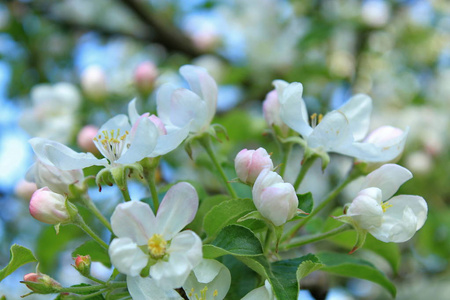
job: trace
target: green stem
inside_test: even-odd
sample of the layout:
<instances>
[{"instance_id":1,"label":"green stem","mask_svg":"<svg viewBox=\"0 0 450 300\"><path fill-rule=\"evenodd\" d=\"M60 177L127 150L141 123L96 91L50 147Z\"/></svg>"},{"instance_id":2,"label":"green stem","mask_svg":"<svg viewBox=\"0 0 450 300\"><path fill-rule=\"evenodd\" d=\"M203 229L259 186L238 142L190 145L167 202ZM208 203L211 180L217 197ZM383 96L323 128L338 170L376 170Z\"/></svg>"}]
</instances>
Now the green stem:
<instances>
[{"instance_id":1,"label":"green stem","mask_svg":"<svg viewBox=\"0 0 450 300\"><path fill-rule=\"evenodd\" d=\"M351 175L344 181L332 191L328 194L326 198L307 216L298 223L293 226L280 240L283 241L293 238L300 229L313 217L332 201L348 184L354 180L359 177L359 174L355 176Z\"/></svg>"},{"instance_id":2,"label":"green stem","mask_svg":"<svg viewBox=\"0 0 450 300\"><path fill-rule=\"evenodd\" d=\"M84 231L96 241L103 247L106 249L108 249L108 245L88 226L80 215L77 215L76 220L75 218L74 224L81 228Z\"/></svg>"},{"instance_id":3,"label":"green stem","mask_svg":"<svg viewBox=\"0 0 450 300\"><path fill-rule=\"evenodd\" d=\"M199 141L206 151L219 173L229 193L233 198L237 198L237 195L232 187L229 182L226 176L222 167L218 161L212 148L211 140L209 135L204 135Z\"/></svg>"},{"instance_id":4,"label":"green stem","mask_svg":"<svg viewBox=\"0 0 450 300\"><path fill-rule=\"evenodd\" d=\"M151 194L152 199L155 212L155 214L158 210L159 206L159 201L157 189L156 184L155 174L156 172L156 168L153 168L149 170L147 179L149 187Z\"/></svg>"},{"instance_id":5,"label":"green stem","mask_svg":"<svg viewBox=\"0 0 450 300\"><path fill-rule=\"evenodd\" d=\"M85 277L91 280L100 284L105 284L105 281L99 280L101 279L96 278L91 275L84 275Z\"/></svg>"},{"instance_id":6,"label":"green stem","mask_svg":"<svg viewBox=\"0 0 450 300\"><path fill-rule=\"evenodd\" d=\"M92 297L99 295L101 295L108 290L100 290L96 292L94 292L94 293L82 296L80 296L76 299L92 299Z\"/></svg>"},{"instance_id":7,"label":"green stem","mask_svg":"<svg viewBox=\"0 0 450 300\"><path fill-rule=\"evenodd\" d=\"M268 254L267 253L270 248L270 244L272 239L272 231L269 227L267 230L265 239L264 244L264 253Z\"/></svg>"},{"instance_id":8,"label":"green stem","mask_svg":"<svg viewBox=\"0 0 450 300\"><path fill-rule=\"evenodd\" d=\"M305 236L294 240L293 239L291 243L280 246L280 250L286 250L302 246L311 243L321 240L325 239L338 234L352 229L351 225L347 224L346 224L341 225L341 226L324 233L317 234Z\"/></svg>"},{"instance_id":9,"label":"green stem","mask_svg":"<svg viewBox=\"0 0 450 300\"><path fill-rule=\"evenodd\" d=\"M283 150L284 150L282 162L280 168L279 176L283 177L286 169L289 156L292 150L293 144L291 143L289 143L285 146L283 146Z\"/></svg>"},{"instance_id":10,"label":"green stem","mask_svg":"<svg viewBox=\"0 0 450 300\"><path fill-rule=\"evenodd\" d=\"M96 285L92 286L88 286L74 287L68 287L62 288L58 291L65 294L66 292L79 294L89 292L95 292L104 289L108 287L107 285Z\"/></svg>"},{"instance_id":11,"label":"green stem","mask_svg":"<svg viewBox=\"0 0 450 300\"><path fill-rule=\"evenodd\" d=\"M299 173L293 185L295 190L296 190L296 192L309 169L313 164L317 157L318 156L311 156L313 157L305 158L305 159L302 165Z\"/></svg>"},{"instance_id":12,"label":"green stem","mask_svg":"<svg viewBox=\"0 0 450 300\"><path fill-rule=\"evenodd\" d=\"M82 198L82 202L100 221L111 233L113 231L109 222L98 209L97 207L89 196L86 195L86 197Z\"/></svg>"},{"instance_id":13,"label":"green stem","mask_svg":"<svg viewBox=\"0 0 450 300\"><path fill-rule=\"evenodd\" d=\"M131 198L127 187L123 189L119 188L124 198L125 202L131 201Z\"/></svg>"}]
</instances>

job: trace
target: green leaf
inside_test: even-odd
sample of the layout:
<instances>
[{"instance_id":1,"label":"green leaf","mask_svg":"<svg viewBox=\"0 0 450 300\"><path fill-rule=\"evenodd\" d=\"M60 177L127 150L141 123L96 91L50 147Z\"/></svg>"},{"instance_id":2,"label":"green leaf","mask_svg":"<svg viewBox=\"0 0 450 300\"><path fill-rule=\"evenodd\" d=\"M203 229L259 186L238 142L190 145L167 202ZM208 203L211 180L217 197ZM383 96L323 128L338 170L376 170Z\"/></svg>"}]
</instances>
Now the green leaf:
<instances>
[{"instance_id":1,"label":"green leaf","mask_svg":"<svg viewBox=\"0 0 450 300\"><path fill-rule=\"evenodd\" d=\"M109 256L108 251L95 241L94 240L90 240L81 245L72 252L72 257L76 257L78 255L88 255L90 256L92 261L95 261L100 262L107 267L111 267L110 257Z\"/></svg>"},{"instance_id":2,"label":"green leaf","mask_svg":"<svg viewBox=\"0 0 450 300\"><path fill-rule=\"evenodd\" d=\"M263 252L261 244L259 240L252 231L245 227L237 225L229 225L221 230L217 237L211 244L207 244L203 246L203 254L204 258L214 258L229 254L236 256L254 256L261 255Z\"/></svg>"},{"instance_id":3,"label":"green leaf","mask_svg":"<svg viewBox=\"0 0 450 300\"><path fill-rule=\"evenodd\" d=\"M301 194L297 194L298 200L299 201L298 208L308 214L311 213L314 204L313 199L311 192L307 192L309 193Z\"/></svg>"},{"instance_id":4,"label":"green leaf","mask_svg":"<svg viewBox=\"0 0 450 300\"><path fill-rule=\"evenodd\" d=\"M300 283L300 280L308 275L313 272L320 269L324 266L316 256L312 254L309 254L302 257L303 259L298 268L296 272L298 282L299 281Z\"/></svg>"},{"instance_id":5,"label":"green leaf","mask_svg":"<svg viewBox=\"0 0 450 300\"><path fill-rule=\"evenodd\" d=\"M36 262L37 260L31 251L31 250L19 245L15 244L10 247L10 260L7 266L0 270L0 282L20 267L25 264L32 262Z\"/></svg>"},{"instance_id":6,"label":"green leaf","mask_svg":"<svg viewBox=\"0 0 450 300\"><path fill-rule=\"evenodd\" d=\"M217 235L221 229L230 224L236 223L239 218L256 209L251 199L233 199L231 200L225 201L213 207L205 216L203 224L203 227L208 236L213 237ZM246 224L239 224L244 226Z\"/></svg>"},{"instance_id":7,"label":"green leaf","mask_svg":"<svg viewBox=\"0 0 450 300\"><path fill-rule=\"evenodd\" d=\"M199 208L196 215L194 219L187 227L192 230L198 234L201 234L203 227L202 227L205 214L209 212L212 208L221 203L230 199L230 195L214 195L216 196L207 197L202 200L199 206Z\"/></svg>"},{"instance_id":8,"label":"green leaf","mask_svg":"<svg viewBox=\"0 0 450 300\"><path fill-rule=\"evenodd\" d=\"M231 255L226 255L220 259L223 264L229 269L233 283L232 283L225 299L241 299L248 293L252 290L256 288L260 281L260 277L257 273L252 270L242 262L235 257Z\"/></svg>"},{"instance_id":9,"label":"green leaf","mask_svg":"<svg viewBox=\"0 0 450 300\"><path fill-rule=\"evenodd\" d=\"M382 286L395 298L396 293L396 289L393 283L381 271L377 269L370 263L364 260L358 259L345 254L323 252L316 255L318 258L325 266L321 270L331 273L344 276L365 279L376 283Z\"/></svg>"}]
</instances>

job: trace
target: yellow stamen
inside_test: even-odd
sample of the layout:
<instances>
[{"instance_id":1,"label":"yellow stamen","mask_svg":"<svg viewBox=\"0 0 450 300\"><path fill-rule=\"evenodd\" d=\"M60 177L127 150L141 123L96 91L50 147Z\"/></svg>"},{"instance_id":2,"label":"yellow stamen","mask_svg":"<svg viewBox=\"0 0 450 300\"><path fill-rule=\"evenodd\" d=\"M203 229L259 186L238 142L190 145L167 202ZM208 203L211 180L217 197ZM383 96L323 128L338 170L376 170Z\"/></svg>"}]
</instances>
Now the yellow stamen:
<instances>
[{"instance_id":1,"label":"yellow stamen","mask_svg":"<svg viewBox=\"0 0 450 300\"><path fill-rule=\"evenodd\" d=\"M382 206L383 213L385 213L387 209L393 206L394 205L387 203L389 202L384 202L383 204L382 202L381 208Z\"/></svg>"},{"instance_id":2,"label":"yellow stamen","mask_svg":"<svg viewBox=\"0 0 450 300\"><path fill-rule=\"evenodd\" d=\"M163 237L162 235L158 234L154 234L148 241L148 248L150 255L154 258L162 258L165 254L166 252L167 242Z\"/></svg>"},{"instance_id":3,"label":"yellow stamen","mask_svg":"<svg viewBox=\"0 0 450 300\"><path fill-rule=\"evenodd\" d=\"M218 293L217 288L215 291L214 289L213 296L213 297L217 297Z\"/></svg>"},{"instance_id":4,"label":"yellow stamen","mask_svg":"<svg viewBox=\"0 0 450 300\"><path fill-rule=\"evenodd\" d=\"M311 127L315 128L322 120L324 115L315 113L310 116L311 122Z\"/></svg>"}]
</instances>

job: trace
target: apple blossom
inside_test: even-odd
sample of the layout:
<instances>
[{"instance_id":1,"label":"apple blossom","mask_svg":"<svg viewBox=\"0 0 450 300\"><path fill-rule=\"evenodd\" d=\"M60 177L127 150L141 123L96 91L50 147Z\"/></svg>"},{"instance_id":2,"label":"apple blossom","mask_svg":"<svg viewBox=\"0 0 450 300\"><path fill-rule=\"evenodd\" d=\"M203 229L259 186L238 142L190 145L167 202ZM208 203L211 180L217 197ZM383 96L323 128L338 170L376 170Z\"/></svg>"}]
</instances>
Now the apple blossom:
<instances>
[{"instance_id":1,"label":"apple blossom","mask_svg":"<svg viewBox=\"0 0 450 300\"><path fill-rule=\"evenodd\" d=\"M26 180L33 182L35 182L38 188L48 187L54 192L61 194L67 194L69 191L69 185L73 184L82 183L84 179L83 173L81 169L66 170L62 170L56 167L52 164L46 164L41 161L38 158L35 163L30 167L26 175Z\"/></svg>"},{"instance_id":2,"label":"apple blossom","mask_svg":"<svg viewBox=\"0 0 450 300\"><path fill-rule=\"evenodd\" d=\"M254 184L252 191L253 201L257 209L262 216L270 220L274 225L278 226L282 225L292 218L296 214L298 205L298 199L294 187L289 183L285 183L280 175L268 169L264 169L257 178Z\"/></svg>"},{"instance_id":3,"label":"apple blossom","mask_svg":"<svg viewBox=\"0 0 450 300\"><path fill-rule=\"evenodd\" d=\"M115 167L119 165L130 164L137 162L150 155L155 148L158 135L158 131L155 125L147 118L140 119L131 126L127 116L123 115L117 115L106 122L100 129L94 141L95 146L105 158L99 159L90 153L77 153L65 145L49 140L38 138L31 139L30 143L39 160L46 164L55 166L60 169L65 170L81 169L94 165Z\"/></svg>"},{"instance_id":4,"label":"apple blossom","mask_svg":"<svg viewBox=\"0 0 450 300\"><path fill-rule=\"evenodd\" d=\"M337 110L332 111L323 116L311 115L311 126L308 121L308 115L305 104L302 98L303 87L301 83L294 82L289 84L281 80L275 80L274 84L276 87L281 107L280 112L281 119L290 127L301 135L306 140L308 147L321 149L327 152L334 152L353 157L363 161L372 162L384 162L393 160L402 153L408 132L406 129L402 135L394 137L388 142L378 143L376 139L375 142L360 142L366 135L369 128L369 123L372 101L367 95L359 94L354 96L346 103Z\"/></svg>"},{"instance_id":5,"label":"apple blossom","mask_svg":"<svg viewBox=\"0 0 450 300\"><path fill-rule=\"evenodd\" d=\"M277 126L283 135L287 135L289 128L281 119L280 114L280 105L277 92L276 90L272 90L267 94L265 99L263 103L263 114L267 124L270 126L268 127Z\"/></svg>"},{"instance_id":6,"label":"apple blossom","mask_svg":"<svg viewBox=\"0 0 450 300\"><path fill-rule=\"evenodd\" d=\"M75 264L74 266L76 270L80 272L83 276L88 276L90 275L91 263L91 257L88 255L83 256L81 255L77 255L77 257L73 259L75 259Z\"/></svg>"},{"instance_id":7,"label":"apple blossom","mask_svg":"<svg viewBox=\"0 0 450 300\"><path fill-rule=\"evenodd\" d=\"M102 100L107 95L106 80L106 76L104 70L100 66L96 65L92 65L83 70L80 77L81 86L83 90L87 97L93 100L98 101Z\"/></svg>"},{"instance_id":8,"label":"apple blossom","mask_svg":"<svg viewBox=\"0 0 450 300\"><path fill-rule=\"evenodd\" d=\"M118 204L111 218L112 230L117 237L112 241L109 248L109 253L112 263L120 272L133 277L138 276L145 267L150 263L150 276L161 288L166 289L181 287L187 278L192 269L199 264L202 258L202 241L194 232L187 230L180 232L183 228L193 220L198 208L198 196L196 191L190 184L182 182L171 187L163 199L157 213L156 218L150 207L145 203L134 201Z\"/></svg>"},{"instance_id":9,"label":"apple blossom","mask_svg":"<svg viewBox=\"0 0 450 300\"><path fill-rule=\"evenodd\" d=\"M158 115L166 126L182 128L189 124L190 128L190 132L197 133L205 131L209 126L216 112L217 100L217 84L204 68L191 65L185 65L180 68L180 73L188 82L191 90L183 88L177 88L171 84L164 84L159 90L157 94L157 109Z\"/></svg>"},{"instance_id":10,"label":"apple blossom","mask_svg":"<svg viewBox=\"0 0 450 300\"><path fill-rule=\"evenodd\" d=\"M97 135L99 128L93 125L85 125L80 131L77 136L77 143L80 148L85 151L93 153L98 153L98 150L93 141L93 140Z\"/></svg>"},{"instance_id":11,"label":"apple blossom","mask_svg":"<svg viewBox=\"0 0 450 300\"><path fill-rule=\"evenodd\" d=\"M29 201L33 193L38 189L36 184L34 182L30 182L22 179L17 183L14 189L14 191L15 195L25 200Z\"/></svg>"},{"instance_id":12,"label":"apple blossom","mask_svg":"<svg viewBox=\"0 0 450 300\"><path fill-rule=\"evenodd\" d=\"M273 170L273 163L270 156L264 148L259 148L256 150L250 150L244 149L239 152L236 156L235 161L235 167L237 175L241 181L246 183L253 184L260 173L264 169L268 169Z\"/></svg>"},{"instance_id":13,"label":"apple blossom","mask_svg":"<svg viewBox=\"0 0 450 300\"><path fill-rule=\"evenodd\" d=\"M346 210L346 214L340 218L345 221L344 217L351 217L350 223L356 227L369 232L376 238L384 242L394 242L398 243L407 241L422 227L427 217L428 210L426 201L421 196L403 195L392 197L394 194L403 183L412 178L411 172L401 166L393 164L386 164L367 175L360 191Z\"/></svg>"},{"instance_id":14,"label":"apple blossom","mask_svg":"<svg viewBox=\"0 0 450 300\"><path fill-rule=\"evenodd\" d=\"M28 288L34 292L42 294L49 294L58 292L62 288L61 284L49 276L45 274L39 273L29 273L24 275L22 283L24 283Z\"/></svg>"},{"instance_id":15,"label":"apple blossom","mask_svg":"<svg viewBox=\"0 0 450 300\"><path fill-rule=\"evenodd\" d=\"M57 193L53 192L47 187L44 187L34 192L31 198L29 206L29 210L31 215L36 219L42 222L49 224L53 224L66 223L70 221L70 216L68 211L65 205L65 197Z\"/></svg>"}]
</instances>

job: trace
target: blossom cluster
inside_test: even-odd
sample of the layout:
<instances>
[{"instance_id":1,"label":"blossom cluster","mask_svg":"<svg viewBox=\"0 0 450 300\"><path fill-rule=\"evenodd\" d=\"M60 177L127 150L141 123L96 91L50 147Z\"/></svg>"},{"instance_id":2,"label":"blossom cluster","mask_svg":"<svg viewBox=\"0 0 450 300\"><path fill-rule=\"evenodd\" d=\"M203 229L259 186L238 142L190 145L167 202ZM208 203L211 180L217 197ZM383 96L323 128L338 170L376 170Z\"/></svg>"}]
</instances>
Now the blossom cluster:
<instances>
[{"instance_id":1,"label":"blossom cluster","mask_svg":"<svg viewBox=\"0 0 450 300\"><path fill-rule=\"evenodd\" d=\"M230 180L223 170L212 147L211 138L224 129L217 125L211 125L216 112L218 88L214 79L201 67L187 65L180 68L180 72L189 84L190 90L166 83L157 90L156 114L138 112L136 98L128 104L128 115L116 115L105 123L92 138L97 152L76 152L61 142L43 137L31 138L30 143L36 155L36 162L28 171L27 180L34 182L38 188L31 197L29 208L32 216L42 222L55 225L75 224L81 228L103 247L117 272L111 279L122 276L129 295L134 299L224 299L234 281L227 266L216 258L227 254L245 257L241 252L228 248L221 235L225 230L244 231L251 235L263 250L253 255L265 256L269 264L279 260L282 250L294 247L302 226L317 213L327 202L308 208L298 190L314 160L320 159L325 170L330 160L330 153L336 153L356 159L346 183L363 176L361 189L345 207L343 214L335 218L348 225L343 225L345 230L352 228L357 232L358 240L352 252L361 247L368 232L382 242L406 242L424 225L427 215L427 204L422 197L407 195L393 196L403 183L412 178L411 172L395 163L402 154L409 129L383 126L369 133L372 101L368 95L355 95L339 108L324 114L309 114L302 96L304 86L297 82L273 81L275 89L268 93L262 107L264 117L276 142L288 149L299 144L303 150L303 158L297 179L291 184L284 175L287 160L277 167L265 148L240 150L235 157L234 164L237 179ZM177 182L166 187L164 196L160 202L155 177L160 159L184 143L188 152L195 140L205 148L220 176L228 193L223 203L207 204L207 199L201 199L195 186L187 182ZM118 186L125 201L116 205L109 222L101 213L87 195L88 179L82 170L96 165L102 168L96 175L96 184L100 187L105 184ZM35 293L78 293L77 288L65 288L46 275L37 273L36 276L26 275L23 282ZM83 205L93 212L111 232L111 240L109 244L96 235L78 212L77 205ZM244 299L280 299L279 291L270 273L260 274L266 285L248 292ZM151 196L149 203L131 198L126 180L132 175L148 183ZM90 279L90 256L76 258L75 267L84 276ZM251 202L235 192L235 184L247 185L251 190ZM233 212L223 204L233 205L248 213L226 216ZM119 285L101 284L95 292L113 290ZM221 224L207 221L215 218L227 223ZM221 214L220 206L224 208L224 218L213 214ZM254 263L248 263L249 268L258 271ZM199 223L206 228L197 229ZM145 86L147 92L153 86Z\"/></svg>"}]
</instances>

